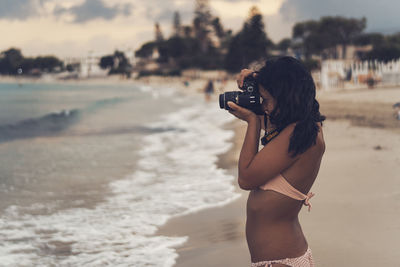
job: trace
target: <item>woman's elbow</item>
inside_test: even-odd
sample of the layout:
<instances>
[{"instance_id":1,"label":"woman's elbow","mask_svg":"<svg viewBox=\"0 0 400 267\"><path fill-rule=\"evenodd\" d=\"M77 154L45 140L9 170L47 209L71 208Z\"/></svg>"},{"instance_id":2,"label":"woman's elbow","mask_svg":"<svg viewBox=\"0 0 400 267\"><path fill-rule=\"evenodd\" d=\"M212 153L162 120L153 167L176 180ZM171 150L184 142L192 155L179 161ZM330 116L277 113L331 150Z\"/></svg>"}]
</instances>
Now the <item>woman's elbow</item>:
<instances>
[{"instance_id":1,"label":"woman's elbow","mask_svg":"<svg viewBox=\"0 0 400 267\"><path fill-rule=\"evenodd\" d=\"M245 171L247 170L241 169L239 167L238 178L238 183L240 188L244 190L251 190L250 175L247 174L249 173Z\"/></svg>"},{"instance_id":2,"label":"woman's elbow","mask_svg":"<svg viewBox=\"0 0 400 267\"><path fill-rule=\"evenodd\" d=\"M255 189L255 187L248 183L246 180L242 179L239 176L238 181L238 183L239 187L243 190L249 191L250 190Z\"/></svg>"}]
</instances>

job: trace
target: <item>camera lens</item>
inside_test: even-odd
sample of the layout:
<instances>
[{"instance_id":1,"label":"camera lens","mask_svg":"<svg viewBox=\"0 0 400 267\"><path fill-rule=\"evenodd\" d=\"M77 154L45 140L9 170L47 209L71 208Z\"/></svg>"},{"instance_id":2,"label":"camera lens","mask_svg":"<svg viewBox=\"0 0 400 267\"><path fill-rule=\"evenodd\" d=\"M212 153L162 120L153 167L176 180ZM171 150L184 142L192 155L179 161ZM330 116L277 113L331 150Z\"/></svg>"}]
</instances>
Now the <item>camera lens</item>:
<instances>
[{"instance_id":1,"label":"camera lens","mask_svg":"<svg viewBox=\"0 0 400 267\"><path fill-rule=\"evenodd\" d=\"M225 94L220 94L219 97L219 105L221 109L225 109L225 99L224 101L225 97Z\"/></svg>"},{"instance_id":2,"label":"camera lens","mask_svg":"<svg viewBox=\"0 0 400 267\"><path fill-rule=\"evenodd\" d=\"M232 91L230 92L225 92L224 94L220 94L219 97L219 104L221 109L223 109L230 110L229 105L228 107L227 102L231 101L237 104L238 104L237 97L242 93L238 91Z\"/></svg>"}]
</instances>

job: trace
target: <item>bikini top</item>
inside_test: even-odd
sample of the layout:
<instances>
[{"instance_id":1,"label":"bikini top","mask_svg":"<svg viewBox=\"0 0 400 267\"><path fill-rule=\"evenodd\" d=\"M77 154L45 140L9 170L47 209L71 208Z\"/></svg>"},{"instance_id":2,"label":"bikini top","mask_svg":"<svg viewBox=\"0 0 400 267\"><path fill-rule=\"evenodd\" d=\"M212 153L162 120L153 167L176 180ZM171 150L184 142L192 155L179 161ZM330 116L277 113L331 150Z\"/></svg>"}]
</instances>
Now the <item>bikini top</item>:
<instances>
[{"instance_id":1,"label":"bikini top","mask_svg":"<svg viewBox=\"0 0 400 267\"><path fill-rule=\"evenodd\" d=\"M292 198L296 200L301 200L305 206L308 206L308 211L310 211L312 206L310 202L309 203L309 199L315 195L314 193L310 192L306 195L299 191L291 185L289 183L281 174L277 175L277 176L270 180L265 184L261 186L260 185L260 189L265 190L270 190L278 192Z\"/></svg>"}]
</instances>

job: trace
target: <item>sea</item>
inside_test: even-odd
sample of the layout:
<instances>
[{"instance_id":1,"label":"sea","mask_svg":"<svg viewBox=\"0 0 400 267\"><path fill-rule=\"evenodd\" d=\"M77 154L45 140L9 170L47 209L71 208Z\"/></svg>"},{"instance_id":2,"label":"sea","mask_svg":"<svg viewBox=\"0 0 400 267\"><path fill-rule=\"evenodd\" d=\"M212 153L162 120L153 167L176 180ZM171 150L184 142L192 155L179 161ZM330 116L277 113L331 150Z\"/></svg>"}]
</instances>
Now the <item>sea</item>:
<instances>
[{"instance_id":1,"label":"sea","mask_svg":"<svg viewBox=\"0 0 400 267\"><path fill-rule=\"evenodd\" d=\"M173 266L178 256L176 249L184 244L189 237L183 236L161 236L156 234L158 229L171 218L196 212L200 210L227 204L239 197L233 186L234 177L226 170L217 167L218 155L225 153L230 149L234 132L225 126L235 119L228 113L220 109L216 101L207 102L201 94L188 94L167 85L155 87L135 84L16 83L0 83L0 266L162 266L166 267Z\"/></svg>"}]
</instances>

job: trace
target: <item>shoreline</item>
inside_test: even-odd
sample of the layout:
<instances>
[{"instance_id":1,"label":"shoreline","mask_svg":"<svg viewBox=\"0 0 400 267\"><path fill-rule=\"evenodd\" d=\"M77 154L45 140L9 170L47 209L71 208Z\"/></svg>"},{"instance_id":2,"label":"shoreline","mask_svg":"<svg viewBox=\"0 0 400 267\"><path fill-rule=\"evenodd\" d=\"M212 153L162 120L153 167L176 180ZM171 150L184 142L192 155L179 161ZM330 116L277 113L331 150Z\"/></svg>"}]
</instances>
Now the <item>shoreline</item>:
<instances>
[{"instance_id":1,"label":"shoreline","mask_svg":"<svg viewBox=\"0 0 400 267\"><path fill-rule=\"evenodd\" d=\"M172 236L182 237L188 235L188 239L182 246L175 248L179 256L176 261L175 267L198 266L247 266L250 261L250 255L248 251L245 235L246 204L247 198L247 194L238 187L237 183L233 181L235 188L235 192L240 194L240 197L227 205L214 207L189 214L173 218L160 228L155 235ZM230 140L233 144L229 150L225 153L218 155L217 167L223 169L234 177L237 177L237 160L245 133L243 130L245 125L236 119L233 123L224 127L235 132L234 137ZM235 257L227 257L224 255L235 255Z\"/></svg>"},{"instance_id":2,"label":"shoreline","mask_svg":"<svg viewBox=\"0 0 400 267\"><path fill-rule=\"evenodd\" d=\"M376 96L383 91L364 91L352 92L349 100L341 91L317 96L321 106L321 113L327 116L324 131L327 147L319 175L312 189L316 194L312 212L308 213L304 209L299 215L303 230L312 250L317 266L375 266L381 264L395 266L397 241L400 237L400 230L394 230L400 222L400 218L395 211L400 198L399 194L389 191L400 187L400 181L396 180L396 175L400 170L400 139L397 134L400 133L400 123L391 116L391 101L396 101L396 97L400 97L400 89L385 89L386 94L383 98ZM240 198L222 207L215 207L172 219L159 229L156 235L177 236L188 236L187 242L176 249L178 256L175 267L194 266L250 266L250 258L245 237L245 215L247 192L240 190L234 180L235 190L241 194ZM238 121L226 127L235 131L234 143L229 151L219 156L217 166L224 169L236 177L237 173L237 161L245 131L245 125ZM369 241L371 236L385 246L378 247ZM383 187L379 178L383 175L388 181ZM363 98L366 92L369 96L370 102ZM372 102L378 98L379 102Z\"/></svg>"},{"instance_id":3,"label":"shoreline","mask_svg":"<svg viewBox=\"0 0 400 267\"><path fill-rule=\"evenodd\" d=\"M400 195L396 189L400 187L399 175L400 167L400 121L396 121L391 114L392 103L400 100L400 88L355 91L319 92L317 98L321 105L321 113L328 117L324 129L327 148L319 175L312 189L317 194L313 201L313 209L310 214L304 209L299 216L303 229L314 255L317 266L370 266L383 265L396 266L397 242L400 238L400 231L397 227L400 223L399 209ZM188 237L187 243L175 248L178 255L175 266L249 266L250 258L245 238L246 201L248 193L239 189L234 179L235 192L242 194L239 198L229 204L202 210L197 212L172 218L157 231L156 235ZM237 178L237 161L244 136L245 124L235 119L235 123L223 126L235 132L230 150L218 156L217 166ZM121 81L121 84L135 84L177 88L179 93L192 95L197 94L202 101L201 86L207 82L201 78L191 82L191 86L185 88L180 79L171 79L167 80L162 79L150 79L146 82L133 80ZM235 91L235 81L230 81L226 89ZM118 79L109 83L120 83Z\"/></svg>"},{"instance_id":4,"label":"shoreline","mask_svg":"<svg viewBox=\"0 0 400 267\"><path fill-rule=\"evenodd\" d=\"M400 167L400 139L391 147L396 134L390 130L353 126L347 121L328 121L325 126L325 134L335 135L335 140L327 144L334 151L329 151L325 157L318 177L312 189L316 194L313 203L313 210L309 213L303 208L299 216L303 231L312 250L316 266L362 266L371 267L379 265L396 266L397 241L400 236L400 230L395 228L400 224L400 218L395 211L400 199L400 195L389 191L400 187L400 181L395 179ZM242 194L240 198L222 207L216 207L171 219L159 229L156 235L183 237L187 236L188 240L175 250L179 255L174 266L178 267L191 266L250 266L250 258L245 236L245 227L247 192L241 191L234 181L236 190ZM358 156L362 155L360 159L344 166L354 155L353 149L338 151L348 145L353 147L355 143ZM382 175L390 179L382 188L379 173L383 170L387 170ZM344 128L349 134L347 140L343 140L340 133ZM381 244L386 244L377 248L374 242L369 242L371 236ZM236 175L236 166L232 166L228 170L232 175ZM381 136L381 139L370 142L370 136ZM226 163L227 154L220 155ZM364 169L357 173L361 164ZM386 162L387 158L395 160ZM349 180L349 172L353 179ZM377 162L372 161L377 156Z\"/></svg>"}]
</instances>

